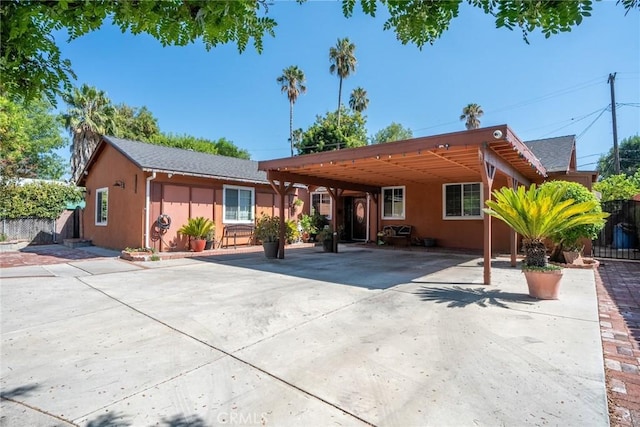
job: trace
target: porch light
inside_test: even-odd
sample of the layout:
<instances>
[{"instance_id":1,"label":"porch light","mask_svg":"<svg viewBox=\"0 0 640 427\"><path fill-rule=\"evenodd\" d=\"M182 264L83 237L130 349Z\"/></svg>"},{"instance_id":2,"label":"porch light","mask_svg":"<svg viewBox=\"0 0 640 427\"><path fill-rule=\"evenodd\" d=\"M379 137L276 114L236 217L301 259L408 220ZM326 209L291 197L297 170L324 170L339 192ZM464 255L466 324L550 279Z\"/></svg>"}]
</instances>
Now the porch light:
<instances>
[{"instance_id":1,"label":"porch light","mask_svg":"<svg viewBox=\"0 0 640 427\"><path fill-rule=\"evenodd\" d=\"M450 146L447 142L446 144L440 144L436 145L436 148L444 148L448 150Z\"/></svg>"},{"instance_id":2,"label":"porch light","mask_svg":"<svg viewBox=\"0 0 640 427\"><path fill-rule=\"evenodd\" d=\"M114 184L112 185L115 187L121 187L119 188L125 189L125 182L121 180L116 180Z\"/></svg>"}]
</instances>

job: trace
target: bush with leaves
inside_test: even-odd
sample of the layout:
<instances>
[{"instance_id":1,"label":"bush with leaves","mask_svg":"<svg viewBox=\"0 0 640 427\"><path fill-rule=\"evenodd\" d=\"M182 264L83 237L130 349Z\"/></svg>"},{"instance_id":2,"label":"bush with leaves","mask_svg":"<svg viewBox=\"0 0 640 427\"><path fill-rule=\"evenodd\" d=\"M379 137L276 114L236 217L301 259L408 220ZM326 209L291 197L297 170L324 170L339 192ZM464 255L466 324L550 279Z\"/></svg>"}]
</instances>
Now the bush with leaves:
<instances>
[{"instance_id":1,"label":"bush with leaves","mask_svg":"<svg viewBox=\"0 0 640 427\"><path fill-rule=\"evenodd\" d=\"M30 218L39 218L54 219L58 218L65 209L68 203L80 203L83 199L83 193L80 187L71 186L63 183L45 182L37 182L20 185L15 182L8 182L0 186L0 218L7 219Z\"/></svg>"},{"instance_id":2,"label":"bush with leaves","mask_svg":"<svg viewBox=\"0 0 640 427\"><path fill-rule=\"evenodd\" d=\"M564 262L563 251L578 251L582 248L581 239L592 239L596 238L599 232L604 226L604 222L593 222L593 223L577 225L567 229L562 230L550 237L555 246L550 257L550 261ZM598 214L602 213L601 206L594 194L581 184L573 182L561 181L552 181L543 184L540 188L564 195L560 199L561 202L571 199L576 203L591 202L595 202L592 209L586 213L591 214Z\"/></svg>"},{"instance_id":3,"label":"bush with leaves","mask_svg":"<svg viewBox=\"0 0 640 427\"><path fill-rule=\"evenodd\" d=\"M604 202L615 200L627 200L640 193L640 169L632 176L628 176L624 174L613 175L609 176L594 184L593 189L601 193L601 200Z\"/></svg>"}]
</instances>

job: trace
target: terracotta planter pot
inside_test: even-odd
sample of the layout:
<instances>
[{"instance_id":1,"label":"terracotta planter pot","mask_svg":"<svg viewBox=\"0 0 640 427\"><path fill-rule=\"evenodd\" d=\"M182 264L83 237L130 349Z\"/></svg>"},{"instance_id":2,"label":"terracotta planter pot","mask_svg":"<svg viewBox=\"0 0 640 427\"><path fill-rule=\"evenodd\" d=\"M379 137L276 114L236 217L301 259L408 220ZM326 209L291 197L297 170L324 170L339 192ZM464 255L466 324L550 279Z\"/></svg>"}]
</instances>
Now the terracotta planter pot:
<instances>
[{"instance_id":1,"label":"terracotta planter pot","mask_svg":"<svg viewBox=\"0 0 640 427\"><path fill-rule=\"evenodd\" d=\"M206 240L202 239L192 239L191 242L191 249L195 252L203 252L206 244Z\"/></svg>"},{"instance_id":2,"label":"terracotta planter pot","mask_svg":"<svg viewBox=\"0 0 640 427\"><path fill-rule=\"evenodd\" d=\"M558 299L559 288L562 275L562 270L555 270L551 271L524 271L524 273L527 283L529 291L529 295L534 298L541 299Z\"/></svg>"},{"instance_id":3,"label":"terracotta planter pot","mask_svg":"<svg viewBox=\"0 0 640 427\"><path fill-rule=\"evenodd\" d=\"M581 255L580 252L570 251L563 251L563 254L565 261L566 264L583 265L584 263Z\"/></svg>"}]
</instances>

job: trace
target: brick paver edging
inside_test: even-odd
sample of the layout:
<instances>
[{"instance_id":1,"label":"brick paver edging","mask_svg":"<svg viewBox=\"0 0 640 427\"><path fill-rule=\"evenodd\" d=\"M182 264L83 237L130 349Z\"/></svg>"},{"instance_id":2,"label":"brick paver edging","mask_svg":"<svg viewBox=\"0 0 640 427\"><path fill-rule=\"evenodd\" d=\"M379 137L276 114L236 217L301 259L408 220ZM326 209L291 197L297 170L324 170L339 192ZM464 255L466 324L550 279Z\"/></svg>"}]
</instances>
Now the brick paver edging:
<instances>
[{"instance_id":1,"label":"brick paver edging","mask_svg":"<svg viewBox=\"0 0 640 427\"><path fill-rule=\"evenodd\" d=\"M611 425L618 427L640 427L640 348L638 343L640 335L640 263L619 261L601 260L599 268L594 270L598 300L600 321Z\"/></svg>"}]
</instances>

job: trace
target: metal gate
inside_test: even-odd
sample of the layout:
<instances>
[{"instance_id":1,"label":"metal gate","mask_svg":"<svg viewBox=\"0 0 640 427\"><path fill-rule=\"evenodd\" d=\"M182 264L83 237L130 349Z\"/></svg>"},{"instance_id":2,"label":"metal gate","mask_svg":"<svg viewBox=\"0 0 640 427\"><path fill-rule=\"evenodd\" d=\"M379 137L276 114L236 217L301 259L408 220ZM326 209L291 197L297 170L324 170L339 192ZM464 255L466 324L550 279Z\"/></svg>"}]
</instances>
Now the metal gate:
<instances>
[{"instance_id":1,"label":"metal gate","mask_svg":"<svg viewBox=\"0 0 640 427\"><path fill-rule=\"evenodd\" d=\"M593 251L595 257L640 260L640 201L628 200L614 200L616 201L603 202L602 207L603 211L611 213L605 226L601 231L597 239L593 241Z\"/></svg>"}]
</instances>

